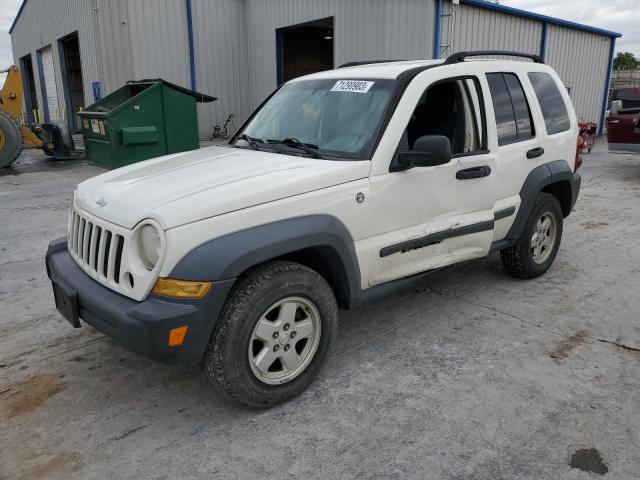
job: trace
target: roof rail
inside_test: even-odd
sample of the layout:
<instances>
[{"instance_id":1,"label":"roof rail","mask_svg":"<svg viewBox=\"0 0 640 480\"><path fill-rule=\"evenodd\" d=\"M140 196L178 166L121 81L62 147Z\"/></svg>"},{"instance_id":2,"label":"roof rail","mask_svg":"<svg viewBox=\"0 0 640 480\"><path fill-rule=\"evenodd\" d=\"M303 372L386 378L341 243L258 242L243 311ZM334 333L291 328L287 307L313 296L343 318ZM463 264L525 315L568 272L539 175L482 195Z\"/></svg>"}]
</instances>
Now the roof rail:
<instances>
[{"instance_id":1,"label":"roof rail","mask_svg":"<svg viewBox=\"0 0 640 480\"><path fill-rule=\"evenodd\" d=\"M392 59L390 60L378 60L358 61L348 62L341 65L337 68L343 68L364 65L381 63L385 63L402 61L404 60Z\"/></svg>"},{"instance_id":2,"label":"roof rail","mask_svg":"<svg viewBox=\"0 0 640 480\"><path fill-rule=\"evenodd\" d=\"M467 57L491 55L508 56L522 57L531 59L535 63L545 63L539 55L526 53L506 51L496 50L484 50L482 51L474 51L458 52L451 55L445 60L444 64L453 64L463 62Z\"/></svg>"}]
</instances>

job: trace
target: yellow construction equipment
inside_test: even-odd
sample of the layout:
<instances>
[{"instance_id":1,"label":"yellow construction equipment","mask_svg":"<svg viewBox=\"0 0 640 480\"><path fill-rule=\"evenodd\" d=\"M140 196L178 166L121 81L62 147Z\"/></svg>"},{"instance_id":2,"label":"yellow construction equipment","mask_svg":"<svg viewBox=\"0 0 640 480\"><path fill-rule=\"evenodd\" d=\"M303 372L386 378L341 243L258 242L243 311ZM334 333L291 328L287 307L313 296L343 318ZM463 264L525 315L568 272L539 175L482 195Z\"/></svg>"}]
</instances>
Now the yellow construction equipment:
<instances>
[{"instance_id":1,"label":"yellow construction equipment","mask_svg":"<svg viewBox=\"0 0 640 480\"><path fill-rule=\"evenodd\" d=\"M65 122L60 119L54 119L49 123L39 123L32 125L21 124L23 104L23 85L19 69L14 65L0 73L8 73L0 95L0 168L7 167L19 156L24 144L37 148L43 149L47 155L60 159L73 158L75 152L72 138Z\"/></svg>"}]
</instances>

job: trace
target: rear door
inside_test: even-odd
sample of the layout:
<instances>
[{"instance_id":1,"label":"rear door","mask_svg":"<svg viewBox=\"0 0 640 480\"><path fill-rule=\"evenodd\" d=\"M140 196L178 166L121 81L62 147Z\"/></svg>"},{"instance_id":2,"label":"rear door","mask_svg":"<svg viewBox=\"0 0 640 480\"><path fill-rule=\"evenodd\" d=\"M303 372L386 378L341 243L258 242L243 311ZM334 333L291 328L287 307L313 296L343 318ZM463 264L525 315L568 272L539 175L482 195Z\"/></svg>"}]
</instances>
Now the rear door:
<instances>
[{"instance_id":1,"label":"rear door","mask_svg":"<svg viewBox=\"0 0 640 480\"><path fill-rule=\"evenodd\" d=\"M488 71L485 76L488 88L492 113L489 117L492 127L491 149L498 157L498 164L495 173L496 179L495 188L496 202L494 207L495 217L494 236L493 241L503 240L513 222L521 201L519 192L528 174L536 164L546 161L544 153L527 159L527 151L534 155L540 151L540 133L536 127L531 107L531 100L526 96L523 77L516 69L500 71Z\"/></svg>"}]
</instances>

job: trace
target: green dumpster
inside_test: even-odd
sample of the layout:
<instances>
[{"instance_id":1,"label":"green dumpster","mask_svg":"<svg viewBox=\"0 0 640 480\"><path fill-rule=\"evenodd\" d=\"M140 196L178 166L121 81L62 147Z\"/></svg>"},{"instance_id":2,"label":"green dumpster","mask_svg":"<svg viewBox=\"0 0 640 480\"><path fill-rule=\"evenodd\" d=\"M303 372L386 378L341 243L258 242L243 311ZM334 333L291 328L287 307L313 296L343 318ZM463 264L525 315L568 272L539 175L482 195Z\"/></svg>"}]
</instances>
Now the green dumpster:
<instances>
[{"instance_id":1,"label":"green dumpster","mask_svg":"<svg viewBox=\"0 0 640 480\"><path fill-rule=\"evenodd\" d=\"M116 168L150 158L199 148L196 102L213 102L216 98L191 91L160 79L150 80L130 81L120 88L79 113L82 120L82 131L87 158L90 163L109 168Z\"/></svg>"}]
</instances>

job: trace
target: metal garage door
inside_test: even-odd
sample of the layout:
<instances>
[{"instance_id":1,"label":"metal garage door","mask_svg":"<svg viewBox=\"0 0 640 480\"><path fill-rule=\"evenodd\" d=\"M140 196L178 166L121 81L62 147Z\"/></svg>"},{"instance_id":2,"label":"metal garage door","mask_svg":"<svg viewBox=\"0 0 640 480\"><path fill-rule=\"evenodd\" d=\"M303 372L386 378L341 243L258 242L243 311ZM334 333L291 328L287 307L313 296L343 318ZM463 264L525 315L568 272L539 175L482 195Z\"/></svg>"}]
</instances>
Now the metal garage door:
<instances>
[{"instance_id":1,"label":"metal garage door","mask_svg":"<svg viewBox=\"0 0 640 480\"><path fill-rule=\"evenodd\" d=\"M55 74L52 47L46 47L41 50L41 56L46 97L46 101L49 113L49 118L56 118L60 116L55 78Z\"/></svg>"}]
</instances>

